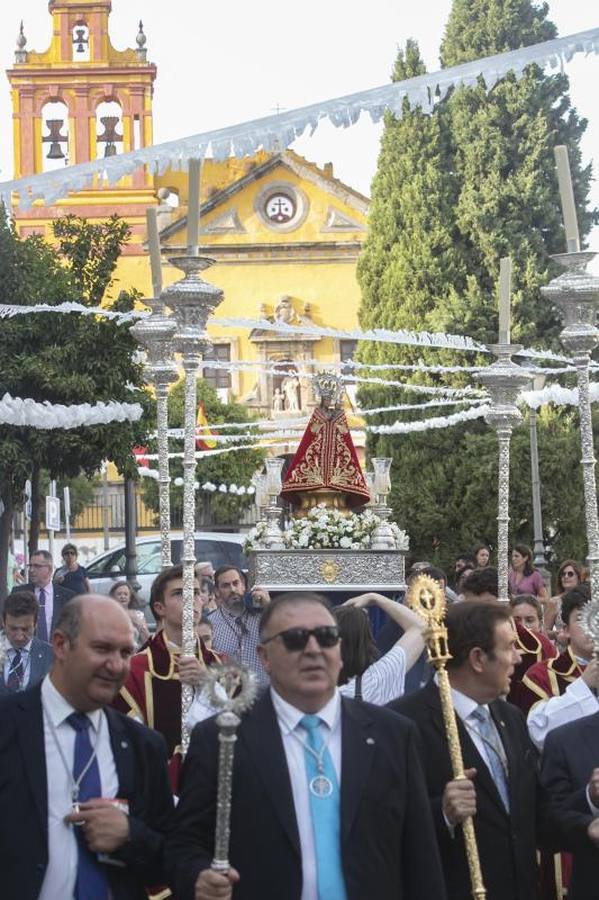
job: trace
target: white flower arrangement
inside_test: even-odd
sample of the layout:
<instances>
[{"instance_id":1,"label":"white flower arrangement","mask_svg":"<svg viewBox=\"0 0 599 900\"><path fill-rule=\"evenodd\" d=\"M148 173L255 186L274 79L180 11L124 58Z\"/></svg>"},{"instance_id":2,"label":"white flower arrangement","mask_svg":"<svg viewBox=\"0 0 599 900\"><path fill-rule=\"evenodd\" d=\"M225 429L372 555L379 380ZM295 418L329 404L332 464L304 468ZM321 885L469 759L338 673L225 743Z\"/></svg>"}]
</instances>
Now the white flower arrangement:
<instances>
[{"instance_id":1,"label":"white flower arrangement","mask_svg":"<svg viewBox=\"0 0 599 900\"><path fill-rule=\"evenodd\" d=\"M292 524L282 533L285 547L291 549L331 549L364 550L370 548L373 534L381 522L380 518L368 509L362 512L345 515L335 509L329 509L322 503L310 510L306 517L293 519ZM262 548L267 526L265 521L261 521L248 534L244 547L245 551ZM394 523L390 523L398 549L407 550L409 546L408 536Z\"/></svg>"}]
</instances>

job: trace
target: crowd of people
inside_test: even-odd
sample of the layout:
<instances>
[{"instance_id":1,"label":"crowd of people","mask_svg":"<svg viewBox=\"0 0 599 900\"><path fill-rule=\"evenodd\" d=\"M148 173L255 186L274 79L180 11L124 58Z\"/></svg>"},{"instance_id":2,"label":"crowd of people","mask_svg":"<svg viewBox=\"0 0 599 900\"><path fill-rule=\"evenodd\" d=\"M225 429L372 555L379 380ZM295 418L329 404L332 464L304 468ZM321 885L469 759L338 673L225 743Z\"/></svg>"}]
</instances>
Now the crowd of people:
<instances>
[{"instance_id":1,"label":"crowd of people","mask_svg":"<svg viewBox=\"0 0 599 900\"><path fill-rule=\"evenodd\" d=\"M448 672L467 778L454 779L436 677L426 657L422 619L398 597L367 592L336 606L312 590L272 596L235 566L197 563L194 591L194 653L183 653L183 571L180 565L163 570L152 583L149 618L128 582L115 582L107 596L94 594L72 543L62 548L64 565L55 572L51 555L43 549L31 554L27 581L15 584L2 609L4 658L0 671L0 871L6 900L100 900L149 897L188 900L364 900L367 896L383 900L465 900L472 895L462 823L473 816L487 900L597 900L599 873L599 761L595 756L599 726L599 665L582 619L591 595L584 568L572 559L560 564L554 594L533 565L531 550L520 543L513 547L509 604L500 604L491 548L482 543L457 558L451 579L427 562L414 564L410 577L423 573L438 580L447 595ZM239 663L254 671L260 694L239 727L233 778L229 870L213 868L219 748L215 712L202 683L206 668L221 662ZM182 683L194 689L185 724L193 731L185 760L182 754Z\"/></svg>"}]
</instances>

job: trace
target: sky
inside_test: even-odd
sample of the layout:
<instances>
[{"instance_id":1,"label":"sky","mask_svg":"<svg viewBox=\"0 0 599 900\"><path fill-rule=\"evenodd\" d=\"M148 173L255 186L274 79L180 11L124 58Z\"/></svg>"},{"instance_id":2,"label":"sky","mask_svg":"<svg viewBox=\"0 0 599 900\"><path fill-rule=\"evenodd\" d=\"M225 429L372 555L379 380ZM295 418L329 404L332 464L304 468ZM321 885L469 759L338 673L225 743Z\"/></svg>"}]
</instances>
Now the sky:
<instances>
[{"instance_id":1,"label":"sky","mask_svg":"<svg viewBox=\"0 0 599 900\"><path fill-rule=\"evenodd\" d=\"M205 3L189 0L112 0L111 41L117 49L134 46L138 20L143 19L149 58L159 66L154 102L154 138L156 143L274 113L277 108L288 109L388 83L398 47L411 37L417 40L430 72L438 68L438 50L452 0L425 0L417 3L395 0L310 0L284 5L278 0L231 0L227 3ZM347 131L323 123L312 138L303 137L293 145L295 150L318 164L333 161L336 176L367 195L376 166L381 129L363 118ZM0 13L0 61L4 69L11 65L20 18L24 20L29 49L46 50L51 36L47 0L20 0L18 5L3 3ZM584 160L593 160L599 176L599 111L595 97L599 78L599 56L577 57L568 65L573 103L590 124L583 141ZM550 18L557 24L560 36L599 26L599 6L595 0L549 0ZM12 178L11 108L8 82L0 80L0 181ZM594 180L592 202L599 207L599 180ZM599 227L590 242L599 250Z\"/></svg>"}]
</instances>

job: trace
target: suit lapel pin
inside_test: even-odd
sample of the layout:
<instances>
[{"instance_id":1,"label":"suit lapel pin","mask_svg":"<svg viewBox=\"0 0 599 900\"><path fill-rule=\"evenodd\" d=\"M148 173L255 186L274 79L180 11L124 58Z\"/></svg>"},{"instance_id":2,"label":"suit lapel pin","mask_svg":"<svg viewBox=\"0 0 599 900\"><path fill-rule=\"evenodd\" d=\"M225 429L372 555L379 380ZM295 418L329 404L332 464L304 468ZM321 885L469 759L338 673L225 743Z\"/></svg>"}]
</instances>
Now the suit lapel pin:
<instances>
[{"instance_id":1,"label":"suit lapel pin","mask_svg":"<svg viewBox=\"0 0 599 900\"><path fill-rule=\"evenodd\" d=\"M121 748L126 749L128 748L128 742L123 740L122 742L121 740Z\"/></svg>"},{"instance_id":2,"label":"suit lapel pin","mask_svg":"<svg viewBox=\"0 0 599 900\"><path fill-rule=\"evenodd\" d=\"M375 740L371 737L367 737L369 738L366 738L366 743L369 745L373 745L375 744Z\"/></svg>"}]
</instances>

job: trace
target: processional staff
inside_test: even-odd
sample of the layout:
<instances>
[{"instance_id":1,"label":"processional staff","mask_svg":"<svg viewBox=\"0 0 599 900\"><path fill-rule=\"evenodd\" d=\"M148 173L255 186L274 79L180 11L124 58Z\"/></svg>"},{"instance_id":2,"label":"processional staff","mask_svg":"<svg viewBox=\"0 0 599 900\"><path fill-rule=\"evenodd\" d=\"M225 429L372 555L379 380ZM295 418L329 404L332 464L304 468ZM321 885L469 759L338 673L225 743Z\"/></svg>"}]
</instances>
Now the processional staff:
<instances>
[{"instance_id":1,"label":"processional staff","mask_svg":"<svg viewBox=\"0 0 599 900\"><path fill-rule=\"evenodd\" d=\"M446 662L451 658L447 642L447 630L443 622L446 609L446 603L443 591L438 582L426 575L420 575L413 580L407 594L408 605L426 620L427 627L423 635L427 646L428 658L436 670L440 698L454 779L459 780L466 780L458 729L452 699L451 687L446 669ZM472 817L468 817L462 823L467 859L470 875L473 900L484 900L486 894L481 871L478 850Z\"/></svg>"},{"instance_id":2,"label":"processional staff","mask_svg":"<svg viewBox=\"0 0 599 900\"><path fill-rule=\"evenodd\" d=\"M247 668L233 665L217 665L205 670L203 682L211 706L222 709L216 718L219 743L219 760L218 765L216 821L214 848L214 857L210 867L215 871L225 874L230 870L229 856L233 769L235 743L237 739L236 733L241 720L241 714L249 709L254 701L257 689L255 673Z\"/></svg>"}]
</instances>

